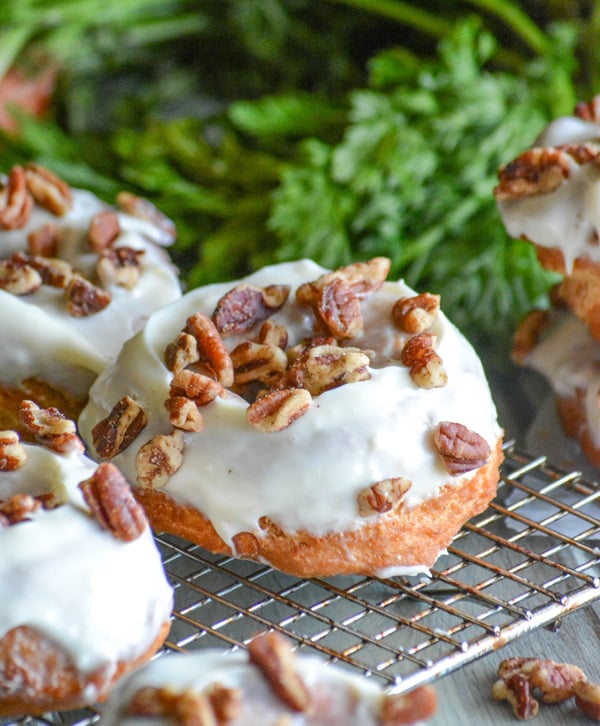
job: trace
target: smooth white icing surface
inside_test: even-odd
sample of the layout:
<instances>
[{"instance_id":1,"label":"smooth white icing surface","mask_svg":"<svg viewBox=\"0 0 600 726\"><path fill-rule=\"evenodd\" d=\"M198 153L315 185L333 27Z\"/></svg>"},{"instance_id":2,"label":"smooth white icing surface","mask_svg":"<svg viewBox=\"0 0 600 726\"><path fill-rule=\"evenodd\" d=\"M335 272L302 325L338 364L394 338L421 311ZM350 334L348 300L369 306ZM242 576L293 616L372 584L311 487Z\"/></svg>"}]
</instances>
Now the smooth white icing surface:
<instances>
[{"instance_id":1,"label":"smooth white icing surface","mask_svg":"<svg viewBox=\"0 0 600 726\"><path fill-rule=\"evenodd\" d=\"M536 346L526 359L526 365L542 374L546 379L556 394L561 397L572 397L578 392L583 392L586 415L590 435L595 446L600 446L600 408L598 404L598 394L600 390L600 343L592 337L584 323L571 313L566 313L558 316L550 330Z\"/></svg>"},{"instance_id":2,"label":"smooth white icing surface","mask_svg":"<svg viewBox=\"0 0 600 726\"><path fill-rule=\"evenodd\" d=\"M15 472L0 472L0 501L20 492L35 495L55 491L64 504L52 510L37 509L28 520L0 529L0 637L15 627L26 625L45 635L64 649L82 673L88 674L99 669L111 679L117 661L132 659L142 655L154 642L162 625L169 620L172 608L172 590L166 579L158 551L148 526L138 539L125 543L100 527L91 516L77 486L79 482L91 476L97 464L82 455L63 456L33 445L24 445L27 456L26 464ZM3 672L0 664L1 677L0 695L10 692L9 671ZM89 701L93 702L97 694L88 692Z\"/></svg>"},{"instance_id":3,"label":"smooth white icing surface","mask_svg":"<svg viewBox=\"0 0 600 726\"><path fill-rule=\"evenodd\" d=\"M382 705L383 691L379 685L372 681L328 664L313 656L298 656L295 661L296 669L318 706L321 716L293 712L274 695L257 668L249 663L245 653L219 651L214 648L193 653L166 655L159 657L120 682L103 710L100 723L104 726L146 726L169 723L166 719L127 716L127 707L137 691L144 687L160 688L168 686L177 691L189 689L203 693L213 682L242 692L242 710L238 717L230 722L231 726L277 726L285 718L285 724L291 726L376 726Z\"/></svg>"},{"instance_id":4,"label":"smooth white icing surface","mask_svg":"<svg viewBox=\"0 0 600 726\"><path fill-rule=\"evenodd\" d=\"M579 165L571 159L569 175L558 188L551 192L522 198L500 199L497 205L504 224L509 234L515 238L525 238L541 247L561 249L567 272L571 272L575 259L586 256L593 261L600 261L600 246L597 241L600 230L600 167L596 164ZM582 144L588 142L600 143L600 124L571 116L554 119L536 140L533 147L556 147L568 144Z\"/></svg>"},{"instance_id":5,"label":"smooth white icing surface","mask_svg":"<svg viewBox=\"0 0 600 726\"><path fill-rule=\"evenodd\" d=\"M407 368L391 356L397 331L390 321L390 308L397 298L415 293L402 282L387 282L375 296L362 301L366 333L348 344L379 351L370 364L371 379L334 388L314 398L311 408L284 431L263 434L250 426L246 418L247 403L232 392L201 409L205 424L200 433L185 433L184 463L163 488L173 499L196 507L211 520L222 539L230 545L233 535L243 530L261 534L257 521L266 515L289 532L304 530L319 534L362 527L365 521L357 512L357 495L362 489L387 478L403 476L414 483L405 498L408 507L436 495L440 487L451 479L433 446L432 433L441 420L460 422L485 438L493 450L500 434L494 404L478 357L460 332L440 312L432 328L437 338L436 347L449 378L444 388L424 390L412 382ZM80 432L93 451L91 431L95 424L106 417L116 402L126 394L136 399L149 415L148 427L115 460L131 481L136 481L135 458L140 446L157 434L172 431L164 405L172 375L163 363L164 348L178 335L189 315L200 310L210 315L220 297L237 283L224 283L195 290L151 316L144 329L125 344L115 364L109 367L91 387L89 403L79 419ZM315 279L325 270L312 262L305 260L265 268L245 279L255 285L291 284L290 300L271 319L284 324L290 334L290 347L312 333L313 316L294 302L296 286ZM224 339L230 350L240 341L236 336Z\"/></svg>"},{"instance_id":6,"label":"smooth white icing surface","mask_svg":"<svg viewBox=\"0 0 600 726\"><path fill-rule=\"evenodd\" d=\"M181 296L181 289L176 270L160 245L165 243L164 232L149 222L118 211L121 232L113 247L124 246L142 250L140 279L132 290L113 284L106 287L112 296L111 302L103 311L79 319L68 314L63 290L43 284L35 293L18 297L0 289L0 338L11 343L0 348L0 378L7 383L16 383L28 377L37 376L60 386L66 385L76 394L84 393L93 379L117 353L122 343L141 328L150 313ZM57 256L65 260L87 277L92 277L98 257L87 245L87 230L94 214L109 207L89 192L75 189L73 193L73 208L62 217L57 217L36 205L26 226L21 229L0 231L0 258L7 258L15 252L27 252L27 234L50 222L59 228L61 237Z\"/></svg>"}]
</instances>

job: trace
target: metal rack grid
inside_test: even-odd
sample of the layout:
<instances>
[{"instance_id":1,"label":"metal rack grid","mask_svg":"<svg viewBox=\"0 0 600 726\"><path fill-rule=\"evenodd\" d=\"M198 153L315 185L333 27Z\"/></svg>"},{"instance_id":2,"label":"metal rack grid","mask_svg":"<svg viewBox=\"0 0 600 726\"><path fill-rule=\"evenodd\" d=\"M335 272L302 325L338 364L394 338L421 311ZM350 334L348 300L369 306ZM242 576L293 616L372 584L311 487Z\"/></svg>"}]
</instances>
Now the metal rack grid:
<instances>
[{"instance_id":1,"label":"metal rack grid","mask_svg":"<svg viewBox=\"0 0 600 726\"><path fill-rule=\"evenodd\" d=\"M379 680L394 691L401 692L437 678L498 649L531 630L557 622L560 618L600 597L600 486L581 477L578 472L564 472L550 465L545 457L534 458L507 444L498 495L487 511L464 526L429 577L377 579L360 576L304 580L282 574L264 565L211 554L180 539L166 535L156 537L167 572L176 592L171 634L161 653L208 647L241 647L258 633L271 628L287 634L303 652L316 651L325 658ZM28 719L29 723L91 724L98 714L92 709L64 714L52 714L46 719Z\"/></svg>"}]
</instances>

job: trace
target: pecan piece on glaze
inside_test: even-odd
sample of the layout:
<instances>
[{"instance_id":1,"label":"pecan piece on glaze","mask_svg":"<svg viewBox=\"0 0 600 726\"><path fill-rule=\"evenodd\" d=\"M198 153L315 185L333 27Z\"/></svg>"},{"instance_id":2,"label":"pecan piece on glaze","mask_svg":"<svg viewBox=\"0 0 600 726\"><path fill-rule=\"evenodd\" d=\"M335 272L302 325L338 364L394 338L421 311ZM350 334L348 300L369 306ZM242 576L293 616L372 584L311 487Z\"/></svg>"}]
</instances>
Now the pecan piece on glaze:
<instances>
[{"instance_id":1,"label":"pecan piece on glaze","mask_svg":"<svg viewBox=\"0 0 600 726\"><path fill-rule=\"evenodd\" d=\"M103 210L92 216L88 230L88 245L95 253L100 253L112 246L115 241L121 232L118 215L113 210Z\"/></svg>"},{"instance_id":2,"label":"pecan piece on glaze","mask_svg":"<svg viewBox=\"0 0 600 726\"><path fill-rule=\"evenodd\" d=\"M582 679L573 683L573 690L576 706L587 716L592 719L600 720L600 685Z\"/></svg>"},{"instance_id":3,"label":"pecan piece on glaze","mask_svg":"<svg viewBox=\"0 0 600 726\"><path fill-rule=\"evenodd\" d=\"M264 321L259 331L258 342L264 344L274 345L283 349L287 348L288 340L288 332L284 325L272 321L268 319L269 320Z\"/></svg>"},{"instance_id":4,"label":"pecan piece on glaze","mask_svg":"<svg viewBox=\"0 0 600 726\"><path fill-rule=\"evenodd\" d=\"M350 285L343 279L337 277L316 291L313 307L316 316L323 324L328 332L337 339L344 340L353 338L359 335L363 329L363 317L359 298L355 295Z\"/></svg>"},{"instance_id":5,"label":"pecan piece on glaze","mask_svg":"<svg viewBox=\"0 0 600 726\"><path fill-rule=\"evenodd\" d=\"M175 373L186 368L200 359L196 340L194 336L185 332L181 332L173 342L168 344L165 350L164 358L166 366L170 371Z\"/></svg>"},{"instance_id":6,"label":"pecan piece on glaze","mask_svg":"<svg viewBox=\"0 0 600 726\"><path fill-rule=\"evenodd\" d=\"M26 460L26 450L20 442L18 434L14 431L10 430L0 431L0 471L15 471L22 467Z\"/></svg>"},{"instance_id":7,"label":"pecan piece on glaze","mask_svg":"<svg viewBox=\"0 0 600 726\"><path fill-rule=\"evenodd\" d=\"M117 194L116 203L120 210L130 215L149 222L157 228L162 234L161 244L168 245L173 243L176 237L176 227L173 221L157 208L153 203L146 199L126 191L122 191Z\"/></svg>"},{"instance_id":8,"label":"pecan piece on glaze","mask_svg":"<svg viewBox=\"0 0 600 726\"><path fill-rule=\"evenodd\" d=\"M263 432L278 432L287 428L310 408L312 401L312 397L308 391L300 388L285 388L274 390L259 398L247 408L247 418L250 424L256 429Z\"/></svg>"},{"instance_id":9,"label":"pecan piece on glaze","mask_svg":"<svg viewBox=\"0 0 600 726\"><path fill-rule=\"evenodd\" d=\"M11 258L12 261L32 267L41 277L42 283L61 289L65 289L73 277L73 268L69 263L60 258L22 253L14 253Z\"/></svg>"},{"instance_id":10,"label":"pecan piece on glaze","mask_svg":"<svg viewBox=\"0 0 600 726\"><path fill-rule=\"evenodd\" d=\"M600 122L600 95L595 95L590 101L586 102L582 101L577 103L574 112L576 116L586 121L596 122Z\"/></svg>"},{"instance_id":11,"label":"pecan piece on glaze","mask_svg":"<svg viewBox=\"0 0 600 726\"><path fill-rule=\"evenodd\" d=\"M364 351L356 348L325 344L308 347L301 351L289 367L286 376L290 385L299 388L305 388L314 396L336 387L369 379L370 375L368 370L369 358Z\"/></svg>"},{"instance_id":12,"label":"pecan piece on glaze","mask_svg":"<svg viewBox=\"0 0 600 726\"><path fill-rule=\"evenodd\" d=\"M192 335L196 341L199 360L206 363L217 380L226 388L230 387L234 381L234 370L230 355L212 319L199 311L188 318L183 332Z\"/></svg>"},{"instance_id":13,"label":"pecan piece on glaze","mask_svg":"<svg viewBox=\"0 0 600 726\"><path fill-rule=\"evenodd\" d=\"M405 332L412 334L424 332L432 325L440 309L440 295L425 292L414 296L400 298L393 305L391 311L391 317L393 322L396 327Z\"/></svg>"},{"instance_id":14,"label":"pecan piece on glaze","mask_svg":"<svg viewBox=\"0 0 600 726\"><path fill-rule=\"evenodd\" d=\"M483 437L459 423L444 421L439 423L434 433L434 443L441 457L445 468L453 476L457 476L479 468L486 464L491 452L490 447Z\"/></svg>"},{"instance_id":15,"label":"pecan piece on glaze","mask_svg":"<svg viewBox=\"0 0 600 726\"><path fill-rule=\"evenodd\" d=\"M107 287L112 284L131 290L136 286L140 278L141 272L141 264L140 259L144 254L144 250L139 250L129 247L118 247L116 248L109 248L105 250L100 254L96 269L97 274L103 286Z\"/></svg>"},{"instance_id":16,"label":"pecan piece on glaze","mask_svg":"<svg viewBox=\"0 0 600 726\"><path fill-rule=\"evenodd\" d=\"M60 453L83 453L84 449L83 442L77 434L75 423L55 407L41 408L34 402L30 400L23 400L20 405L19 412L20 420L28 431L34 435L38 441L51 449Z\"/></svg>"},{"instance_id":17,"label":"pecan piece on glaze","mask_svg":"<svg viewBox=\"0 0 600 726\"><path fill-rule=\"evenodd\" d=\"M161 434L156 436L141 447L136 456L137 483L144 488L163 488L171 476L177 472L183 462L184 438L182 432L176 429L170 434Z\"/></svg>"},{"instance_id":18,"label":"pecan piece on glaze","mask_svg":"<svg viewBox=\"0 0 600 726\"><path fill-rule=\"evenodd\" d=\"M9 526L29 520L29 516L39 509L41 505L40 500L28 494L20 493L11 496L7 501L0 501L0 527L5 526Z\"/></svg>"},{"instance_id":19,"label":"pecan piece on glaze","mask_svg":"<svg viewBox=\"0 0 600 726\"><path fill-rule=\"evenodd\" d=\"M48 222L37 229L29 232L27 236L28 250L31 255L39 255L45 257L57 257L58 246L60 235L57 225L52 222Z\"/></svg>"},{"instance_id":20,"label":"pecan piece on glaze","mask_svg":"<svg viewBox=\"0 0 600 726\"><path fill-rule=\"evenodd\" d=\"M212 318L218 331L224 336L245 333L277 312L285 303L289 295L290 285L270 285L263 288L249 284L240 284L230 290L220 298L213 313Z\"/></svg>"},{"instance_id":21,"label":"pecan piece on glaze","mask_svg":"<svg viewBox=\"0 0 600 726\"><path fill-rule=\"evenodd\" d=\"M391 262L389 258L377 257L367 261L353 263L339 268L334 271L322 274L317 280L300 285L296 292L297 303L310 305L315 301L316 293L323 287L335 279L341 279L348 284L352 292L357 298L362 299L376 292L383 284L390 270Z\"/></svg>"},{"instance_id":22,"label":"pecan piece on glaze","mask_svg":"<svg viewBox=\"0 0 600 726\"><path fill-rule=\"evenodd\" d=\"M5 260L0 260L0 289L17 296L22 296L34 293L42 286L42 275L30 265L17 259L11 259Z\"/></svg>"},{"instance_id":23,"label":"pecan piece on glaze","mask_svg":"<svg viewBox=\"0 0 600 726\"><path fill-rule=\"evenodd\" d=\"M548 311L542 310L533 310L526 314L519 324L514 336L511 354L512 360L519 365L524 365L527 358L540 340L543 333L548 327L550 322L550 316Z\"/></svg>"},{"instance_id":24,"label":"pecan piece on glaze","mask_svg":"<svg viewBox=\"0 0 600 726\"><path fill-rule=\"evenodd\" d=\"M437 712L437 696L435 691L431 686L425 685L416 688L408 693L387 695L384 696L379 724L383 726L399 726L425 722Z\"/></svg>"},{"instance_id":25,"label":"pecan piece on glaze","mask_svg":"<svg viewBox=\"0 0 600 726\"><path fill-rule=\"evenodd\" d=\"M528 197L540 194L546 194L555 190L570 176L574 161L573 157L564 150L553 148L541 148L535 147L524 152L499 170L499 183L494 189L494 196L499 200Z\"/></svg>"},{"instance_id":26,"label":"pecan piece on glaze","mask_svg":"<svg viewBox=\"0 0 600 726\"><path fill-rule=\"evenodd\" d=\"M219 726L225 726L240 716L242 706L241 699L242 694L240 690L235 688L226 687L216 681L207 689L206 694L210 702L218 722Z\"/></svg>"},{"instance_id":27,"label":"pecan piece on glaze","mask_svg":"<svg viewBox=\"0 0 600 726\"><path fill-rule=\"evenodd\" d=\"M307 710L310 704L310 697L309 692L296 670L294 653L288 641L280 635L274 632L267 632L256 637L248 644L249 661L258 667L273 691L288 707L297 712L303 712Z\"/></svg>"},{"instance_id":28,"label":"pecan piece on glaze","mask_svg":"<svg viewBox=\"0 0 600 726\"><path fill-rule=\"evenodd\" d=\"M358 507L360 516L365 517L387 512L400 505L404 496L408 491L412 485L411 481L401 477L396 477L383 480L361 491L358 496Z\"/></svg>"},{"instance_id":29,"label":"pecan piece on glaze","mask_svg":"<svg viewBox=\"0 0 600 726\"><path fill-rule=\"evenodd\" d=\"M107 459L112 458L127 448L137 437L146 426L148 422L148 417L145 411L135 400L128 396L124 396L114 406L107 417L96 424L91 431L93 443L97 454L100 458Z\"/></svg>"},{"instance_id":30,"label":"pecan piece on glaze","mask_svg":"<svg viewBox=\"0 0 600 726\"><path fill-rule=\"evenodd\" d=\"M219 382L212 378L203 374L184 369L175 373L170 386L170 397L183 396L190 399L198 406L206 406L213 402L217 397L221 397L225 395L225 389Z\"/></svg>"},{"instance_id":31,"label":"pecan piece on glaze","mask_svg":"<svg viewBox=\"0 0 600 726\"><path fill-rule=\"evenodd\" d=\"M442 387L447 384L447 377L442 360L433 347L435 338L432 333L424 332L410 337L402 349L400 358L402 363L410 369L410 375L414 383L418 386L426 389Z\"/></svg>"},{"instance_id":32,"label":"pecan piece on glaze","mask_svg":"<svg viewBox=\"0 0 600 726\"><path fill-rule=\"evenodd\" d=\"M10 230L23 228L29 220L33 206L33 199L27 188L25 174L23 167L16 165L10 170L7 183L2 189L0 193L0 228Z\"/></svg>"},{"instance_id":33,"label":"pecan piece on glaze","mask_svg":"<svg viewBox=\"0 0 600 726\"><path fill-rule=\"evenodd\" d=\"M214 703L210 693L202 693L189 688L179 691L169 687L159 687L147 686L134 693L127 707L127 715L150 718L160 718L181 726L226 726L239 712L239 707L235 711L231 705L234 701L239 704L239 691L222 687L223 694L220 698L225 707L219 712L219 704Z\"/></svg>"},{"instance_id":34,"label":"pecan piece on glaze","mask_svg":"<svg viewBox=\"0 0 600 726\"><path fill-rule=\"evenodd\" d=\"M174 396L165 400L164 404L166 409L169 414L169 420L172 426L178 429L191 432L199 432L203 430L204 424L202 416L196 403L192 400L183 396Z\"/></svg>"},{"instance_id":35,"label":"pecan piece on glaze","mask_svg":"<svg viewBox=\"0 0 600 726\"><path fill-rule=\"evenodd\" d=\"M287 355L280 347L268 344L263 344L250 341L245 341L231 351L231 358L234 368L235 384L241 385L255 381L267 383L276 376L285 372L288 362Z\"/></svg>"},{"instance_id":36,"label":"pecan piece on glaze","mask_svg":"<svg viewBox=\"0 0 600 726\"><path fill-rule=\"evenodd\" d=\"M112 533L117 539L127 542L137 539L144 531L147 525L146 516L141 506L134 498L129 484L117 467L110 463L105 462L100 464L91 477L79 483L85 501L90 509L92 515L101 526Z\"/></svg>"},{"instance_id":37,"label":"pecan piece on glaze","mask_svg":"<svg viewBox=\"0 0 600 726\"><path fill-rule=\"evenodd\" d=\"M65 295L69 314L74 317L86 317L100 312L110 304L112 297L110 293L95 285L79 275L75 273L65 289Z\"/></svg>"},{"instance_id":38,"label":"pecan piece on glaze","mask_svg":"<svg viewBox=\"0 0 600 726\"><path fill-rule=\"evenodd\" d=\"M36 202L56 216L63 216L73 207L72 191L69 185L45 167L34 163L28 163L25 167L25 175L27 187Z\"/></svg>"}]
</instances>

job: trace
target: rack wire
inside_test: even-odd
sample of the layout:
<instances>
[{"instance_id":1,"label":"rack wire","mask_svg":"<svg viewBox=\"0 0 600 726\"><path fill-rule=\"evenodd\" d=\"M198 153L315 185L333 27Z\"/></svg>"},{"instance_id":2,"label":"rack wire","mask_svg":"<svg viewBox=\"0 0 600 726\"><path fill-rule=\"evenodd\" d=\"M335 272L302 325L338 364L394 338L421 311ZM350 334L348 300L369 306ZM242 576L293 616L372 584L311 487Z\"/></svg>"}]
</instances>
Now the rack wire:
<instances>
[{"instance_id":1,"label":"rack wire","mask_svg":"<svg viewBox=\"0 0 600 726\"><path fill-rule=\"evenodd\" d=\"M393 692L403 692L436 679L494 651L537 628L559 622L563 617L600 597L600 486L575 472L565 472L549 464L545 456L534 458L507 443L498 495L486 512L467 523L428 576L379 579L360 576L304 580L283 574L265 565L212 554L176 537L161 535L155 537L168 575L176 593L171 633L159 655L208 647L242 648L258 633L272 628L290 637L300 651L318 653L326 659L379 680ZM31 724L91 724L99 717L95 709L24 719Z\"/></svg>"}]
</instances>

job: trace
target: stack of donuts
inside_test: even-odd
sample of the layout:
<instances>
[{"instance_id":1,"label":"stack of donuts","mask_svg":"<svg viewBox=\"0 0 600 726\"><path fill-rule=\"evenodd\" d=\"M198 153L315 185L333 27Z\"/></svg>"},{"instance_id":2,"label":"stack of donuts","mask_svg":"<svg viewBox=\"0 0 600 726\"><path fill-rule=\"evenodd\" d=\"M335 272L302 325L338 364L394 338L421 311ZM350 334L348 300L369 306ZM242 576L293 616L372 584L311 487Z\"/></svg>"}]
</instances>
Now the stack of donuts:
<instances>
[{"instance_id":1,"label":"stack of donuts","mask_svg":"<svg viewBox=\"0 0 600 726\"><path fill-rule=\"evenodd\" d=\"M554 391L560 420L567 435L575 439L591 462L600 467L600 409L597 404L600 387L600 95L587 102L578 103L572 115L553 120L529 148L499 170L499 182L495 190L498 209L508 233L533 244L541 265L558 276L559 281L552 290L550 309L533 310L524 318L516 333L513 351L514 361L542 374Z\"/></svg>"},{"instance_id":2,"label":"stack of donuts","mask_svg":"<svg viewBox=\"0 0 600 726\"><path fill-rule=\"evenodd\" d=\"M178 274L164 248L175 240L175 226L149 202L126 192L118 195L115 207L68 185L47 168L30 164L9 169L0 194L0 476L0 716L74 707L106 699L116 681L157 652L167 634L173 597L150 532L173 533L212 551L260 561L299 577L353 574L388 576L428 572L467 519L483 511L495 494L502 457L502 435L488 383L476 352L442 312L439 296L387 280L390 262L386 257L357 262L332 271L306 260L268 266L240 280L210 285L182 295ZM412 723L395 716L399 704L379 716L382 700L371 695L365 708L375 723Z\"/></svg>"}]
</instances>

